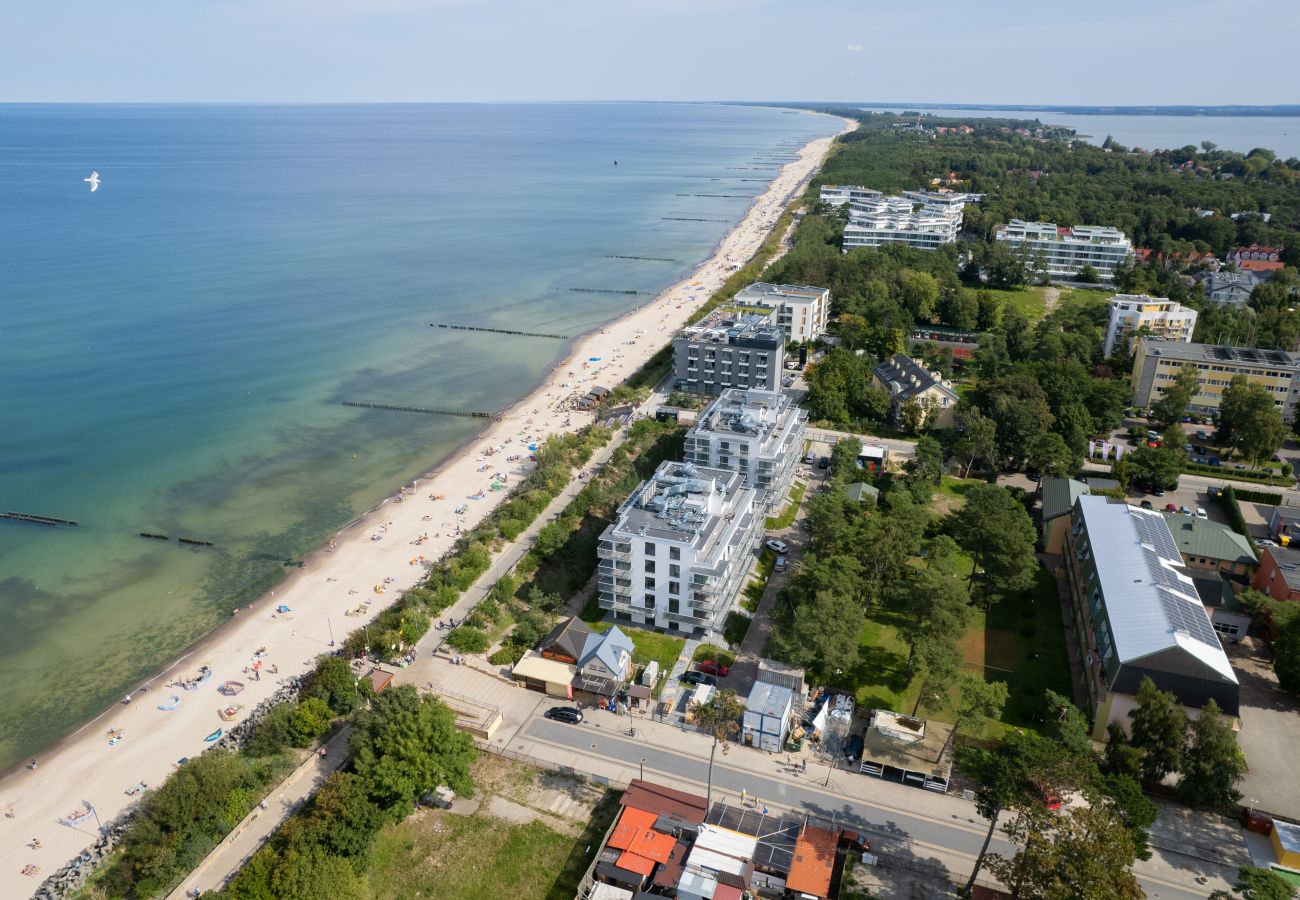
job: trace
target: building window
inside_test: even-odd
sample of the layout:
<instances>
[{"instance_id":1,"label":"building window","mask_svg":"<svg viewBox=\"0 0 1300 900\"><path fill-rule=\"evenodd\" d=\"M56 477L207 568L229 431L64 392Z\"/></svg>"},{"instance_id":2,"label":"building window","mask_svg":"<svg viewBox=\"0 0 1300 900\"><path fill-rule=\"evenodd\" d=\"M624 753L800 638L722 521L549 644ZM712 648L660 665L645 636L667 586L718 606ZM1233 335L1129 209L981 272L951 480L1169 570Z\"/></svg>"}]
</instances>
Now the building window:
<instances>
[{"instance_id":1,"label":"building window","mask_svg":"<svg viewBox=\"0 0 1300 900\"><path fill-rule=\"evenodd\" d=\"M680 613L680 604L679 600L670 598L668 602L669 613Z\"/></svg>"},{"instance_id":2,"label":"building window","mask_svg":"<svg viewBox=\"0 0 1300 900\"><path fill-rule=\"evenodd\" d=\"M647 541L644 545L644 552L646 556L655 556L655 550L656 544Z\"/></svg>"},{"instance_id":3,"label":"building window","mask_svg":"<svg viewBox=\"0 0 1300 900\"><path fill-rule=\"evenodd\" d=\"M680 594L680 586L679 582L675 581L670 581L668 589L670 594Z\"/></svg>"},{"instance_id":4,"label":"building window","mask_svg":"<svg viewBox=\"0 0 1300 900\"><path fill-rule=\"evenodd\" d=\"M1212 622L1213 626L1216 632L1229 636L1238 636L1240 632L1240 625L1223 622Z\"/></svg>"},{"instance_id":5,"label":"building window","mask_svg":"<svg viewBox=\"0 0 1300 900\"><path fill-rule=\"evenodd\" d=\"M655 562L652 560L648 560L644 562L644 571L647 573L655 573Z\"/></svg>"},{"instance_id":6,"label":"building window","mask_svg":"<svg viewBox=\"0 0 1300 900\"><path fill-rule=\"evenodd\" d=\"M655 587L655 579L650 577L646 577L644 586L648 590L653 590Z\"/></svg>"},{"instance_id":7,"label":"building window","mask_svg":"<svg viewBox=\"0 0 1300 900\"><path fill-rule=\"evenodd\" d=\"M654 610L656 607L657 601L654 595L646 594L644 597L644 601L643 605L646 610Z\"/></svg>"},{"instance_id":8,"label":"building window","mask_svg":"<svg viewBox=\"0 0 1300 900\"><path fill-rule=\"evenodd\" d=\"M669 556L670 560L680 560L680 548L676 547L669 547Z\"/></svg>"},{"instance_id":9,"label":"building window","mask_svg":"<svg viewBox=\"0 0 1300 900\"><path fill-rule=\"evenodd\" d=\"M680 566L676 564L670 564L669 570L669 574L671 578L676 578L680 577Z\"/></svg>"}]
</instances>

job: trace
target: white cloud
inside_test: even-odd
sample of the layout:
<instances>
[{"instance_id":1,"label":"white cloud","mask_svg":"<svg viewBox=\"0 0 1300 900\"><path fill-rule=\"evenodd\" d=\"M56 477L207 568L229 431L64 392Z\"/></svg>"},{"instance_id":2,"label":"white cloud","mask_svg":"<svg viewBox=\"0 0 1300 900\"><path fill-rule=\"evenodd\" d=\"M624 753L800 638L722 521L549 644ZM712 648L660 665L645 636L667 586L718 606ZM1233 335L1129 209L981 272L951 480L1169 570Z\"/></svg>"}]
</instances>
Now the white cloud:
<instances>
[{"instance_id":1,"label":"white cloud","mask_svg":"<svg viewBox=\"0 0 1300 900\"><path fill-rule=\"evenodd\" d=\"M863 49L863 45L855 44L847 44L844 49L849 52L861 52Z\"/></svg>"}]
</instances>

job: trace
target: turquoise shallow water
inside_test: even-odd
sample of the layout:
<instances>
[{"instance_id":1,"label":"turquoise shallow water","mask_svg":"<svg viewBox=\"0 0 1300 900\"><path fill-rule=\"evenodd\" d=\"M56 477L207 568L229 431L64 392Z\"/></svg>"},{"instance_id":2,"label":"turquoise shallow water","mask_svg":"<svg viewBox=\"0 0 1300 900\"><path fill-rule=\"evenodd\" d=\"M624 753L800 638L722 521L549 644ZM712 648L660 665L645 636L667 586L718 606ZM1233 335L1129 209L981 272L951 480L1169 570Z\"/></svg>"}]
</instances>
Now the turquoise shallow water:
<instances>
[{"instance_id":1,"label":"turquoise shallow water","mask_svg":"<svg viewBox=\"0 0 1300 900\"><path fill-rule=\"evenodd\" d=\"M585 332L641 301L625 295L571 292L571 287L658 291L704 259L777 167L769 158L837 129L839 120L772 110L708 105L551 104L309 107L0 106L0 508L78 520L79 528L58 530L0 522L0 675L0 767L56 739L225 618L230 608L284 576L283 561L300 556L403 481L422 472L476 430L475 420L366 411L339 405L345 399L467 410L499 410L529 390L564 348L561 342L470 334L427 327L437 320L565 334ZM140 530L211 540L201 551L145 540ZM98 169L103 185L93 196L81 179ZM615 259L608 256L659 256L673 263Z\"/></svg>"}]
</instances>

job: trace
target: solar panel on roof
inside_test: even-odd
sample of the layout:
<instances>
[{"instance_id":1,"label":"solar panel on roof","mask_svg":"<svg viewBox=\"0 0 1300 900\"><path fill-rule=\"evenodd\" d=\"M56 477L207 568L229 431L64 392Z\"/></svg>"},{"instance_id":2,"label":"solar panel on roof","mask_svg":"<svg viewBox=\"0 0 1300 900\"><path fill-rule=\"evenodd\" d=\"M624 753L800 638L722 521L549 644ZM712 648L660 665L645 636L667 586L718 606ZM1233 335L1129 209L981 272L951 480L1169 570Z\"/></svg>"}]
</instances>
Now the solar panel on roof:
<instances>
[{"instance_id":1,"label":"solar panel on roof","mask_svg":"<svg viewBox=\"0 0 1300 900\"><path fill-rule=\"evenodd\" d=\"M1173 560L1182 559L1180 554L1163 516L1142 514L1134 511L1130 517L1140 540L1144 543L1151 544L1160 555Z\"/></svg>"},{"instance_id":2,"label":"solar panel on roof","mask_svg":"<svg viewBox=\"0 0 1300 900\"><path fill-rule=\"evenodd\" d=\"M1168 620L1173 628L1187 633L1197 640L1216 649L1221 647L1217 634L1214 630L1204 610L1200 605L1160 588L1158 593Z\"/></svg>"}]
</instances>

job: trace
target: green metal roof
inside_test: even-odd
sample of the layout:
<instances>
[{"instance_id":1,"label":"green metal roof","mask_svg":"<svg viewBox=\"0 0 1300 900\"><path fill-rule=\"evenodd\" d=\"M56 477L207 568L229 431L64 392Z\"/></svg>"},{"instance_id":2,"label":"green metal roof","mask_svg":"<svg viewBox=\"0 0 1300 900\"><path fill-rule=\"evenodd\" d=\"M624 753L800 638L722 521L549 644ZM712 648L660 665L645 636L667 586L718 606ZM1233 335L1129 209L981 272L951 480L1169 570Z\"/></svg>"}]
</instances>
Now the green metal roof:
<instances>
[{"instance_id":1,"label":"green metal roof","mask_svg":"<svg viewBox=\"0 0 1300 900\"><path fill-rule=\"evenodd\" d=\"M871 485L859 482L851 484L846 486L845 493L847 499L857 502L862 502L865 497L869 497L878 501L880 490Z\"/></svg>"},{"instance_id":2,"label":"green metal roof","mask_svg":"<svg viewBox=\"0 0 1300 900\"><path fill-rule=\"evenodd\" d=\"M1069 515L1078 497L1091 493L1088 485L1076 480L1065 478L1043 478L1042 483L1042 519L1044 523L1063 515Z\"/></svg>"},{"instance_id":3,"label":"green metal roof","mask_svg":"<svg viewBox=\"0 0 1300 900\"><path fill-rule=\"evenodd\" d=\"M1165 512L1165 516L1171 533L1181 553L1188 556L1255 564L1257 560L1247 539L1226 525L1177 513Z\"/></svg>"}]
</instances>

